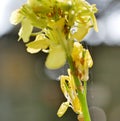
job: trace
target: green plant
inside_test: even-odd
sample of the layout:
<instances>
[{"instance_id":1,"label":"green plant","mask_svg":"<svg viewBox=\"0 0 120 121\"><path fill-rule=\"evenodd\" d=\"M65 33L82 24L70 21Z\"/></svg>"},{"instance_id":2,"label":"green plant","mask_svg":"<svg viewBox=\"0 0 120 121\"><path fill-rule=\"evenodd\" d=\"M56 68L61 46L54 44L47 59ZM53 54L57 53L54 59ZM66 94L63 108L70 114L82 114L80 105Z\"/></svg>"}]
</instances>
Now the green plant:
<instances>
[{"instance_id":1,"label":"green plant","mask_svg":"<svg viewBox=\"0 0 120 121\"><path fill-rule=\"evenodd\" d=\"M21 23L21 27L19 33L18 32L19 38L18 40L22 40L26 43L27 51L31 53L36 53L42 51L48 54L45 64L48 69L57 69L63 66L67 61L69 65L68 74L67 76L61 75L60 78L60 83L61 89L63 93L67 100L67 101L62 103L57 113L60 118L66 111L68 107L71 107L78 116L78 121L91 121L88 108L86 95L87 93L87 81L89 78L89 68L92 67L93 63L89 50L84 48L80 42L81 42L92 27L97 31L98 31L96 19L94 14L98 11L95 4L91 5L84 0L28 0L26 4L23 5L18 9L12 13L10 20L12 24L16 25ZM35 37L35 41L30 39L31 35ZM38 32L33 32L36 27Z\"/></svg>"}]
</instances>

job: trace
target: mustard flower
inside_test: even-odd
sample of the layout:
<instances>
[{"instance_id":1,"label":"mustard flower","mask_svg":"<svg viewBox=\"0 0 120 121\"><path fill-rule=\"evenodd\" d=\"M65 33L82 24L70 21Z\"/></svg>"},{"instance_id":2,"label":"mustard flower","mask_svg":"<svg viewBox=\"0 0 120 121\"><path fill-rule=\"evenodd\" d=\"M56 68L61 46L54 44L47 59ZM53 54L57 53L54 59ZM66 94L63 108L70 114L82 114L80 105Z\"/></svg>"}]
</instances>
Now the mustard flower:
<instances>
[{"instance_id":1,"label":"mustard flower","mask_svg":"<svg viewBox=\"0 0 120 121\"><path fill-rule=\"evenodd\" d=\"M41 49L43 52L47 52L49 53L45 63L46 67L50 69L55 69L59 68L65 64L66 60L66 56L65 51L63 47L60 43L61 38L63 40L64 38L65 40L64 35L62 31L64 25L61 24L61 22L64 23L64 19L60 19L59 21L55 22L53 22L49 23L49 29L46 29L37 35L35 40L26 44L27 48L27 51L31 53L36 53L40 51ZM59 37L57 32L63 36Z\"/></svg>"},{"instance_id":2,"label":"mustard flower","mask_svg":"<svg viewBox=\"0 0 120 121\"><path fill-rule=\"evenodd\" d=\"M47 51L49 53L48 57L46 61L46 66L51 69L55 69L59 68L65 64L66 60L66 55L71 55L72 45L74 41L74 40L81 41L92 27L97 31L97 23L94 15L97 11L97 9L95 5L91 5L87 2L84 0L32 0L28 0L26 4L23 5L12 14L11 19L11 23L16 24L14 25L21 23L21 27L18 34L19 36L19 40L21 39L25 42L27 47L27 51L31 53L36 53L42 50L45 52ZM31 42L28 42L32 39L30 37L34 35L36 39ZM33 33L35 27L39 32L37 33ZM61 54L61 59L59 59L60 57Z\"/></svg>"},{"instance_id":3,"label":"mustard flower","mask_svg":"<svg viewBox=\"0 0 120 121\"><path fill-rule=\"evenodd\" d=\"M81 42L92 27L96 31L98 31L96 19L94 14L98 11L95 4L91 5L85 0L27 0L27 2L18 9L12 13L10 20L12 24L16 25L21 23L21 27L18 34L19 36L19 41L21 38L26 45L28 52L33 53L38 53L40 50L48 54L47 58L45 62L46 67L50 69L57 69L61 67L65 64L67 59L71 69L68 69L68 76L63 76L65 75L60 76L60 83L61 89L63 93L67 100L67 101L62 103L57 113L60 118L67 110L70 106L77 115L78 113L78 120L83 121L81 120L90 121L90 118L86 101L86 87L85 83L81 83L81 81L87 81L89 78L89 68L92 67L93 63L92 59L88 50L83 48L83 46L78 42Z\"/></svg>"}]
</instances>

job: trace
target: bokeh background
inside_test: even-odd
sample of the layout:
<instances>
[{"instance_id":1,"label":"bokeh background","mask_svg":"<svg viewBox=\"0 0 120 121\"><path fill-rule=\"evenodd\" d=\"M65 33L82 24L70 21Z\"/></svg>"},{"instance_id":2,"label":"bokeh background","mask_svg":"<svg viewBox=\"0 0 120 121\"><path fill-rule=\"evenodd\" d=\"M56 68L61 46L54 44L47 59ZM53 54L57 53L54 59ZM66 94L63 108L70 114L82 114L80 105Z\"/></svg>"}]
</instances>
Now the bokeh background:
<instances>
[{"instance_id":1,"label":"bokeh background","mask_svg":"<svg viewBox=\"0 0 120 121\"><path fill-rule=\"evenodd\" d=\"M61 91L59 86L59 82L57 78L60 74L65 74L66 72L67 65L60 69L55 71L47 70L44 65L45 59L47 55L42 53L32 55L26 52L26 48L23 41L17 42L18 36L17 34L20 27L20 25L14 26L10 24L9 19L11 12L22 5L27 0L5 0L0 2L0 121L63 121L78 121L76 116L70 108L65 115L61 118L57 117L56 113L59 106L65 99ZM87 36L84 41L86 46L90 51L94 61L94 65L90 72L90 78L88 88L88 100L90 112L93 121L120 121L120 46L120 0L87 0L91 3L95 3L99 10L96 15L98 22L99 32L97 33L92 30L90 32Z\"/></svg>"}]
</instances>

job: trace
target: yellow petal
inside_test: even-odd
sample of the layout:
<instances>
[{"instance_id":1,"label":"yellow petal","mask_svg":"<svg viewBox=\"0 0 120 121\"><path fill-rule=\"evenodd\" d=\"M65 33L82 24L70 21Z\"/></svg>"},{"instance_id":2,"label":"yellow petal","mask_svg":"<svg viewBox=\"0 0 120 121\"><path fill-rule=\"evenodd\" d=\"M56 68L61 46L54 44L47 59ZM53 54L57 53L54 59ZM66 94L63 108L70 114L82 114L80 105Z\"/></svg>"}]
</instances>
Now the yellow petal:
<instances>
[{"instance_id":1,"label":"yellow petal","mask_svg":"<svg viewBox=\"0 0 120 121\"><path fill-rule=\"evenodd\" d=\"M82 55L81 54L83 50L83 46L78 42L74 42L74 46L71 54L72 54L73 61L79 61L79 63L81 62L77 59L81 58Z\"/></svg>"},{"instance_id":2,"label":"yellow petal","mask_svg":"<svg viewBox=\"0 0 120 121\"><path fill-rule=\"evenodd\" d=\"M28 5L30 5L31 8L36 12L46 13L50 11L51 9L50 5L54 4L53 3L53 0L52 1L44 0L29 0L27 1Z\"/></svg>"},{"instance_id":3,"label":"yellow petal","mask_svg":"<svg viewBox=\"0 0 120 121\"><path fill-rule=\"evenodd\" d=\"M16 9L18 10L13 11L10 18L10 22L15 25L16 25L21 22L24 16L20 13L20 9Z\"/></svg>"},{"instance_id":4,"label":"yellow petal","mask_svg":"<svg viewBox=\"0 0 120 121\"><path fill-rule=\"evenodd\" d=\"M38 6L38 8L40 4L41 6L41 2L38 0L28 0L27 2L30 6L34 7Z\"/></svg>"},{"instance_id":5,"label":"yellow petal","mask_svg":"<svg viewBox=\"0 0 120 121\"><path fill-rule=\"evenodd\" d=\"M29 40L30 35L33 29L33 27L28 19L24 19L22 22L22 25L20 30L18 34L19 36L19 40L22 39L23 39L24 42L28 42Z\"/></svg>"},{"instance_id":6,"label":"yellow petal","mask_svg":"<svg viewBox=\"0 0 120 121\"><path fill-rule=\"evenodd\" d=\"M32 53L30 54L37 53L42 49L35 49L28 47L27 50L27 52Z\"/></svg>"},{"instance_id":7,"label":"yellow petal","mask_svg":"<svg viewBox=\"0 0 120 121\"><path fill-rule=\"evenodd\" d=\"M41 29L42 28L46 27L47 25L47 19L46 19L43 17L37 15L31 8L28 4L24 4L21 8L20 12L28 19L29 19L29 20L33 26Z\"/></svg>"},{"instance_id":8,"label":"yellow petal","mask_svg":"<svg viewBox=\"0 0 120 121\"><path fill-rule=\"evenodd\" d=\"M57 69L61 67L65 64L66 60L66 55L64 49L63 50L62 46L58 45L53 47L50 49L50 52L45 63L46 67L50 69Z\"/></svg>"},{"instance_id":9,"label":"yellow petal","mask_svg":"<svg viewBox=\"0 0 120 121\"><path fill-rule=\"evenodd\" d=\"M98 32L98 28L96 19L94 14L91 15L92 18L95 31Z\"/></svg>"},{"instance_id":10,"label":"yellow petal","mask_svg":"<svg viewBox=\"0 0 120 121\"><path fill-rule=\"evenodd\" d=\"M87 34L89 30L89 26L86 24L80 24L76 31L77 32L75 32L72 34L71 35L72 38L75 39L80 42Z\"/></svg>"},{"instance_id":11,"label":"yellow petal","mask_svg":"<svg viewBox=\"0 0 120 121\"><path fill-rule=\"evenodd\" d=\"M65 19L63 18L61 18L57 21L50 21L48 24L49 27L55 30L61 30L61 32L65 24Z\"/></svg>"},{"instance_id":12,"label":"yellow petal","mask_svg":"<svg viewBox=\"0 0 120 121\"><path fill-rule=\"evenodd\" d=\"M60 106L60 108L59 108L57 113L58 117L62 117L67 110L69 106L69 102L63 102Z\"/></svg>"},{"instance_id":13,"label":"yellow petal","mask_svg":"<svg viewBox=\"0 0 120 121\"><path fill-rule=\"evenodd\" d=\"M88 67L91 68L93 64L93 61L91 56L88 50L86 50L86 54L85 57L86 55L85 59L87 62Z\"/></svg>"},{"instance_id":14,"label":"yellow petal","mask_svg":"<svg viewBox=\"0 0 120 121\"><path fill-rule=\"evenodd\" d=\"M48 48L49 44L48 40L45 38L40 39L42 40L36 40L27 44L26 46L29 48L38 49L44 49Z\"/></svg>"},{"instance_id":15,"label":"yellow petal","mask_svg":"<svg viewBox=\"0 0 120 121\"><path fill-rule=\"evenodd\" d=\"M61 43L61 41L65 39L64 30L65 19L63 18L62 18L57 21L49 21L48 24L49 28L51 28L51 29L47 31L47 35L51 41L52 43L56 43L57 44Z\"/></svg>"},{"instance_id":16,"label":"yellow petal","mask_svg":"<svg viewBox=\"0 0 120 121\"><path fill-rule=\"evenodd\" d=\"M72 100L73 109L75 112L79 114L82 113L82 108L79 100L77 96Z\"/></svg>"}]
</instances>

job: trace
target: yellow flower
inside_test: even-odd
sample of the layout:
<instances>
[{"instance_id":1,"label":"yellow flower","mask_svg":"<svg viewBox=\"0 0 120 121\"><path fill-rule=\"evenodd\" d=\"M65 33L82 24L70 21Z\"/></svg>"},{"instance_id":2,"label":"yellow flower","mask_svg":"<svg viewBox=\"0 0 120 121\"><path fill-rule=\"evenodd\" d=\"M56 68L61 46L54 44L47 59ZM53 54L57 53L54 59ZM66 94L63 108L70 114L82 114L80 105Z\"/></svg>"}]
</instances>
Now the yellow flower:
<instances>
[{"instance_id":1,"label":"yellow flower","mask_svg":"<svg viewBox=\"0 0 120 121\"><path fill-rule=\"evenodd\" d=\"M61 89L63 93L67 100L67 101L62 103L57 113L57 114L60 118L66 111L68 107L71 107L75 113L80 114L82 114L81 104L80 103L76 89L76 88L73 77L71 74L70 69L68 69L68 76L62 76L60 77L60 81Z\"/></svg>"},{"instance_id":2,"label":"yellow flower","mask_svg":"<svg viewBox=\"0 0 120 121\"><path fill-rule=\"evenodd\" d=\"M14 12L13 13L11 19L11 23L15 24L21 23L21 27L19 33L18 32L19 37L19 41L21 38L25 43L29 42L31 35L35 34L35 38L36 38L33 42L27 43L27 51L31 53L36 53L40 51L41 50L47 50L49 53L48 57L46 61L46 66L51 69L55 69L59 68L65 64L66 60L66 56L70 55L73 45L74 40L81 41L86 35L92 27L98 32L96 19L94 14L98 11L95 5L91 5L87 2L84 0L27 0L26 4L22 5L22 7ZM88 75L87 74L87 69L83 69L83 68L87 68L87 63L85 60L84 66L79 64L76 60L76 67L78 67L78 74L82 74L82 78L81 79L83 80L84 75ZM35 27L36 28L37 28L38 33L37 34L33 33ZM83 53L87 53L85 55L89 55L86 49ZM88 57L86 56L85 57L84 59Z\"/></svg>"},{"instance_id":3,"label":"yellow flower","mask_svg":"<svg viewBox=\"0 0 120 121\"><path fill-rule=\"evenodd\" d=\"M50 69L57 69L64 65L66 61L66 55L64 50L62 46L58 44L52 43L51 42L48 38L46 38L44 34L41 34L37 35L36 39L33 41L27 44L26 43L27 49L27 51L31 53L36 53L40 51L41 49L43 52L47 52L49 53L45 63L46 67Z\"/></svg>"},{"instance_id":4,"label":"yellow flower","mask_svg":"<svg viewBox=\"0 0 120 121\"><path fill-rule=\"evenodd\" d=\"M79 6L74 10L72 10L70 14L72 15L70 16L72 16L73 13L74 17L71 17L72 19L74 22L74 23L71 28L70 33L70 37L77 40L78 41L82 41L85 36L86 36L90 29L90 28L94 27L95 31L99 31L98 30L96 19L94 14L97 12L97 9L95 5L91 5L86 2L82 0L81 0L77 3L79 4L75 6Z\"/></svg>"},{"instance_id":5,"label":"yellow flower","mask_svg":"<svg viewBox=\"0 0 120 121\"><path fill-rule=\"evenodd\" d=\"M72 54L72 58L76 68L76 73L80 80L83 81L87 81L89 78L89 68L92 67L93 63L91 56L88 50L83 48L83 47L79 42L75 42L73 47Z\"/></svg>"},{"instance_id":6,"label":"yellow flower","mask_svg":"<svg viewBox=\"0 0 120 121\"><path fill-rule=\"evenodd\" d=\"M71 72L69 68L68 71L68 76L62 76L60 77L60 81L61 89L63 93L67 100L67 101L62 103L57 113L57 114L60 118L67 110L70 106L77 115L78 113L78 119L80 120L87 119L87 110L84 110L86 104L82 103L82 98L84 101L84 96L79 95L78 99L78 94L84 95L86 92L81 82L78 81L87 81L89 77L88 75L89 69L93 64L93 63L92 59L88 50L83 48L83 46L78 42L82 41L91 28L94 28L96 32L97 31L98 31L96 19L94 14L98 11L95 5L91 5L85 0L27 0L26 4L22 5L22 7L14 12L13 13L11 17L11 23L16 24L14 25L21 23L21 27L18 34L19 36L19 40L22 39L24 43L25 42L27 47L27 51L31 53L36 53L40 51L47 52L48 54L47 58L45 62L46 67L50 69L57 69L61 67L65 64L67 58L71 69ZM82 85L77 85L77 89L75 83L81 84ZM34 40L30 41L32 39L31 36L33 36ZM36 33L33 33L35 28ZM80 90L83 93L79 93ZM73 60L73 64L72 62L71 60ZM89 120L89 116L88 114L88 118ZM75 78L76 80L73 79ZM82 109L81 107L82 104ZM82 111L83 108L83 113Z\"/></svg>"},{"instance_id":7,"label":"yellow flower","mask_svg":"<svg viewBox=\"0 0 120 121\"><path fill-rule=\"evenodd\" d=\"M48 51L47 52L49 53L46 60L45 64L47 68L52 69L57 69L61 67L65 64L66 60L66 55L65 50L62 45L61 42L62 44L61 40L62 40L66 41L64 35L63 29L64 25L64 19L61 18L59 21L55 22L54 21L49 23L48 26L49 28L48 29L44 29L42 32L37 35L35 40L26 44L27 48L27 51L31 53L36 53L40 51L41 49L44 52Z\"/></svg>"},{"instance_id":8,"label":"yellow flower","mask_svg":"<svg viewBox=\"0 0 120 121\"><path fill-rule=\"evenodd\" d=\"M81 41L92 27L94 27L95 30L98 31L96 19L94 14L97 12L97 9L95 5L91 5L87 2L84 0L45 0L28 0L27 3L28 4L25 4L19 9L14 12L13 13L11 19L11 23L16 24L17 24L22 21L23 18L25 18L29 19L30 22L33 27L39 28L43 29L48 27L48 26L51 21L55 21L55 22L62 18L64 18L65 22L64 31L66 35L64 36L68 37L69 34L69 39L75 39L79 41Z\"/></svg>"}]
</instances>

